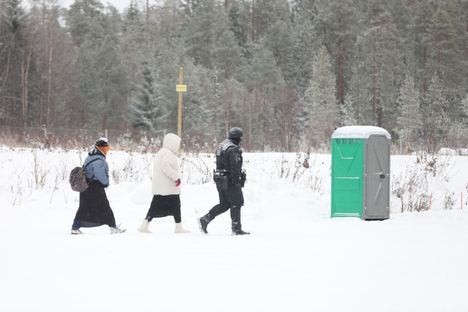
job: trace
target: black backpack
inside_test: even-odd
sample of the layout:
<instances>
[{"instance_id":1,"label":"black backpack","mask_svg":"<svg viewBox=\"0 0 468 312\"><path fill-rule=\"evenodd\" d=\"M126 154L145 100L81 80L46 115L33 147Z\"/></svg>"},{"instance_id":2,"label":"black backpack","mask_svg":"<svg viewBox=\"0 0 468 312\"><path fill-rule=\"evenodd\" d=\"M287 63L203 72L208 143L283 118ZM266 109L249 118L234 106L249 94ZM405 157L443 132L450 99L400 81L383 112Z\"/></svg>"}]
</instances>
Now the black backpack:
<instances>
[{"instance_id":1,"label":"black backpack","mask_svg":"<svg viewBox=\"0 0 468 312\"><path fill-rule=\"evenodd\" d=\"M98 158L91 161L85 166L80 167L76 167L71 170L69 178L69 182L73 191L79 192L83 192L89 187L88 180L85 174L85 168L90 164L95 161L99 159L100 158Z\"/></svg>"}]
</instances>

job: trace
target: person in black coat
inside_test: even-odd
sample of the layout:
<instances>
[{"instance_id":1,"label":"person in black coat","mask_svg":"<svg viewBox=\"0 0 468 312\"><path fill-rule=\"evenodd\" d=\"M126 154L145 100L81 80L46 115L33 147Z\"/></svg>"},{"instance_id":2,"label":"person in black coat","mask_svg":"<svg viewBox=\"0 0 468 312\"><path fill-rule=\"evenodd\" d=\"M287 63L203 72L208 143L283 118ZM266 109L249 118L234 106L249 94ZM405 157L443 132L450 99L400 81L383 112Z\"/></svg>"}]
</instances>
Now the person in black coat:
<instances>
[{"instance_id":1,"label":"person in black coat","mask_svg":"<svg viewBox=\"0 0 468 312\"><path fill-rule=\"evenodd\" d=\"M242 151L239 147L240 142L243 134L242 129L235 127L229 130L228 138L219 145L216 151L216 170L214 173L214 178L219 196L219 204L215 205L206 215L198 219L202 232L207 233L207 226L215 217L229 210L230 210L232 225L231 223L232 235L238 235L251 234L242 230L241 219L241 208L244 204L244 199L242 189L246 179L246 175L242 168L243 160L242 155Z\"/></svg>"},{"instance_id":2,"label":"person in black coat","mask_svg":"<svg viewBox=\"0 0 468 312\"><path fill-rule=\"evenodd\" d=\"M122 233L126 230L117 227L114 215L107 198L105 190L109 185L109 170L106 158L109 149L108 138L101 138L96 141L93 151L90 151L84 163L85 172L89 186L84 192L80 192L79 199L79 207L72 226L71 234L82 234L80 227L94 227L104 225L109 225L112 234Z\"/></svg>"}]
</instances>

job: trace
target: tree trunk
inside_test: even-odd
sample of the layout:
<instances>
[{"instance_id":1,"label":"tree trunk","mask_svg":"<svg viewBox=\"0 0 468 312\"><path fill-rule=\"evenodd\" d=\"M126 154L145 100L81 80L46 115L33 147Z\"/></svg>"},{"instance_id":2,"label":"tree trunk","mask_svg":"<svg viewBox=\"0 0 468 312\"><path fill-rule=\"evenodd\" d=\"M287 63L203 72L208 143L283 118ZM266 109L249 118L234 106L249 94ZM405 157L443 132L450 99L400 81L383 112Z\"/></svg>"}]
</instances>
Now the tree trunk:
<instances>
[{"instance_id":1,"label":"tree trunk","mask_svg":"<svg viewBox=\"0 0 468 312\"><path fill-rule=\"evenodd\" d=\"M53 49L49 40L49 53L48 62L47 89L46 111L46 124L49 128L51 124L51 113L52 107L51 103L52 83L52 69L53 53Z\"/></svg>"},{"instance_id":2,"label":"tree trunk","mask_svg":"<svg viewBox=\"0 0 468 312\"><path fill-rule=\"evenodd\" d=\"M32 42L29 42L29 44L26 57L23 55L21 66L21 80L22 94L21 98L22 106L22 116L23 128L27 127L28 117L28 112L29 108L28 101L29 101L28 96L29 86L28 82L29 78L29 70L31 62L32 50Z\"/></svg>"},{"instance_id":3,"label":"tree trunk","mask_svg":"<svg viewBox=\"0 0 468 312\"><path fill-rule=\"evenodd\" d=\"M145 32L147 33L149 29L149 0L146 0L146 8L145 25Z\"/></svg>"},{"instance_id":4,"label":"tree trunk","mask_svg":"<svg viewBox=\"0 0 468 312\"><path fill-rule=\"evenodd\" d=\"M342 39L341 38L338 42L338 49L337 70L337 93L338 103L340 104L344 104L344 72L344 65L345 59L343 43Z\"/></svg>"},{"instance_id":5,"label":"tree trunk","mask_svg":"<svg viewBox=\"0 0 468 312\"><path fill-rule=\"evenodd\" d=\"M252 0L251 8L252 6L251 13L251 38L252 42L255 42L255 0Z\"/></svg>"},{"instance_id":6,"label":"tree trunk","mask_svg":"<svg viewBox=\"0 0 468 312\"><path fill-rule=\"evenodd\" d=\"M257 99L257 90L255 87L253 91L254 93L254 100L253 104L252 101L249 101L249 112L248 116L249 128L249 138L248 142L249 150L250 152L252 149L252 127L253 111L253 107L256 107Z\"/></svg>"}]
</instances>

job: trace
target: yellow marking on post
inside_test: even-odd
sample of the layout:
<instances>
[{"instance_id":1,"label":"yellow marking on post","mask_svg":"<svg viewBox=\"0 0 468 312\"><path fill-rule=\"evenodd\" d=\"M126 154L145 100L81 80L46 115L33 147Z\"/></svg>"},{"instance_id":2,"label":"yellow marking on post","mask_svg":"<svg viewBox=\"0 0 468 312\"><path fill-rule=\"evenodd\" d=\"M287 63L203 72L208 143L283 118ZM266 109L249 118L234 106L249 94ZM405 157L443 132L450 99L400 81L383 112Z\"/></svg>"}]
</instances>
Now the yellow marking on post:
<instances>
[{"instance_id":1,"label":"yellow marking on post","mask_svg":"<svg viewBox=\"0 0 468 312\"><path fill-rule=\"evenodd\" d=\"M179 92L187 92L187 85L181 84L177 84L176 87L176 91Z\"/></svg>"}]
</instances>

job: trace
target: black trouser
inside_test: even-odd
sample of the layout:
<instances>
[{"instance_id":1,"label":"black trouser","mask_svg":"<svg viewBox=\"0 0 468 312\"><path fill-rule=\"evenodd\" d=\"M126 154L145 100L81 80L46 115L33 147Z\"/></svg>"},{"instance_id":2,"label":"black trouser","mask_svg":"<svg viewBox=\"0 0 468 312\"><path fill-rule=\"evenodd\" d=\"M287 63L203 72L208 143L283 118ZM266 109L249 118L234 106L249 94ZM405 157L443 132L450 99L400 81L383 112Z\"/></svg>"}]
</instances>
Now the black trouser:
<instances>
[{"instance_id":1,"label":"black trouser","mask_svg":"<svg viewBox=\"0 0 468 312\"><path fill-rule=\"evenodd\" d=\"M230 185L227 190L224 190L221 183L216 183L217 188L219 196L219 204L215 205L209 212L210 217L213 219L217 216L225 212L230 209L231 219L233 223L240 223L241 219L241 207L243 204L243 196L241 188L237 185Z\"/></svg>"}]
</instances>

